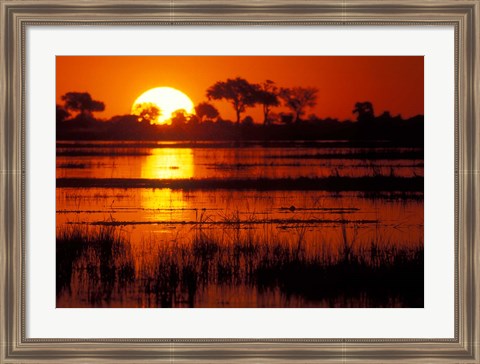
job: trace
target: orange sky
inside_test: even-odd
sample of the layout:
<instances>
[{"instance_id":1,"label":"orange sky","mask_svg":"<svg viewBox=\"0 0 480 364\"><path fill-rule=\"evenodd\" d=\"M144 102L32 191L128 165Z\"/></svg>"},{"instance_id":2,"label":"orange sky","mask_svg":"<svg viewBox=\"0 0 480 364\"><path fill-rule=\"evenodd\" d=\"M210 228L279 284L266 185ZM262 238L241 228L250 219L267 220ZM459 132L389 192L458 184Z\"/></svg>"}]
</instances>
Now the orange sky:
<instances>
[{"instance_id":1,"label":"orange sky","mask_svg":"<svg viewBox=\"0 0 480 364\"><path fill-rule=\"evenodd\" d=\"M56 56L56 93L57 103L62 104L61 96L67 92L89 92L95 100L103 101L106 106L106 111L94 114L99 118L109 118L115 115L129 114L132 104L139 95L151 88L165 86L176 88L189 96L195 105L206 100L205 90L218 81L223 81L229 78L242 77L253 83L259 83L268 79L274 81L279 87L311 86L319 89L317 106L306 111L306 116L313 113L322 118L329 117L344 119L353 119L352 111L356 101L372 101L376 116L387 110L393 115L401 114L404 118L424 113L424 64L422 56ZM224 119L236 120L232 106L225 101L212 101ZM262 122L260 107L246 111L242 116L251 115L258 122ZM274 109L273 112L285 111L280 107Z\"/></svg>"}]
</instances>

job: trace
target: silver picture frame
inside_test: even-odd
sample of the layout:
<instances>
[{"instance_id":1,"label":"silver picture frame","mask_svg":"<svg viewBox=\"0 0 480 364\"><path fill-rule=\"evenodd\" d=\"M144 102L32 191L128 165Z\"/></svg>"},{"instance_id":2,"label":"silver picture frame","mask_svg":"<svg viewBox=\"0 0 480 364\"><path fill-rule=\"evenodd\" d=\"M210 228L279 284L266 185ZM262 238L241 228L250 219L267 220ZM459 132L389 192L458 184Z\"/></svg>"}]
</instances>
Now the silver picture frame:
<instances>
[{"instance_id":1,"label":"silver picture frame","mask_svg":"<svg viewBox=\"0 0 480 364\"><path fill-rule=\"evenodd\" d=\"M480 189L480 0L297 0L261 0L249 2L238 2L199 0L171 1L135 0L112 1L108 0L0 0L0 168L1 172L0 185L0 363L105 363L128 362L136 363L231 362L371 363L378 362L480 363ZM350 26L452 26L455 30L455 262L455 338L435 339L342 339L175 339L31 339L26 336L25 260L26 256L25 181L28 174L25 157L25 102L26 86L25 79L26 29L33 26L148 25L178 26L191 25L211 26L216 25Z\"/></svg>"}]
</instances>

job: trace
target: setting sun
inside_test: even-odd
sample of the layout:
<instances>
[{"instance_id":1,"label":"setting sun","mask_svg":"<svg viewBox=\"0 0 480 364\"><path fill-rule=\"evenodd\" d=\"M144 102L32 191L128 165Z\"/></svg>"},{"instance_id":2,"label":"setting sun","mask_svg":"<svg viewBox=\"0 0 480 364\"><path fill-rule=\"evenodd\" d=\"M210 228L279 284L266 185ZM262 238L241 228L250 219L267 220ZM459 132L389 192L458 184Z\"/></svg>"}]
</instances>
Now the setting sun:
<instances>
[{"instance_id":1,"label":"setting sun","mask_svg":"<svg viewBox=\"0 0 480 364\"><path fill-rule=\"evenodd\" d=\"M140 95L135 101L132 106L132 115L140 115L139 106L144 105L156 106L160 111L160 115L153 118L152 123L159 124L166 124L171 118L173 113L178 110L184 110L188 114L192 114L194 111L194 107L193 103L187 95L177 89L169 87L158 87L149 90Z\"/></svg>"}]
</instances>

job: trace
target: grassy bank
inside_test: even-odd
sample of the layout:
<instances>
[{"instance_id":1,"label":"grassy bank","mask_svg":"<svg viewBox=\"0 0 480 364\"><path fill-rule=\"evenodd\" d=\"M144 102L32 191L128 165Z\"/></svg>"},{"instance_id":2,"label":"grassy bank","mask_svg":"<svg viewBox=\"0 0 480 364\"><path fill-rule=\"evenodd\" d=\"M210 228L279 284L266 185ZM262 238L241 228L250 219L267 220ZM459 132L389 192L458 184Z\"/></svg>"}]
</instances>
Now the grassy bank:
<instances>
[{"instance_id":1,"label":"grassy bank","mask_svg":"<svg viewBox=\"0 0 480 364\"><path fill-rule=\"evenodd\" d=\"M239 179L207 178L201 179L150 179L134 178L130 179L122 178L56 178L56 187L97 188L164 188L190 190L213 190L220 189L269 191L274 190L313 190L336 191L400 191L423 192L424 186L424 177L407 177L385 176L378 175L369 177L350 177L332 176L321 178L312 178L306 177L269 179L271 178Z\"/></svg>"},{"instance_id":2,"label":"grassy bank","mask_svg":"<svg viewBox=\"0 0 480 364\"><path fill-rule=\"evenodd\" d=\"M183 306L194 307L198 301L209 287L251 287L261 292L277 291L285 297L311 302L330 302L330 306L338 306L338 297L343 297L342 302L353 302L360 297L365 297L363 306L376 307L390 307L394 301L402 307L423 307L423 245L401 248L386 242L372 242L367 245L357 245L354 237L349 237L344 227L341 240L333 244L317 242L307 244L304 240L304 232L300 227L297 240L283 241L273 234L260 235L250 230L233 229L228 235L223 231L197 228L189 241L156 241L152 238L140 244L132 244L112 226L98 228L74 227L60 231L57 235L57 298L67 291L90 306L108 306L117 294L132 301L132 307L141 306L140 301L148 300L148 306L173 307Z\"/></svg>"}]
</instances>

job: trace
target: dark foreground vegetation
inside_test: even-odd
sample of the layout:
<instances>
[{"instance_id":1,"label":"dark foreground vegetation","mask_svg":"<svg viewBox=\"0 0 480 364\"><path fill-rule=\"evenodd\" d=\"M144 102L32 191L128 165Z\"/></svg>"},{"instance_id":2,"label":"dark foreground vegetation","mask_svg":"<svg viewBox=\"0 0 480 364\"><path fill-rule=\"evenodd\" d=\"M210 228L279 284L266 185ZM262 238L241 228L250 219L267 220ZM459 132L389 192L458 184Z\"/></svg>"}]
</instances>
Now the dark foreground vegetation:
<instances>
[{"instance_id":1,"label":"dark foreground vegetation","mask_svg":"<svg viewBox=\"0 0 480 364\"><path fill-rule=\"evenodd\" d=\"M277 237L257 234L252 231L238 231L230 237L199 227L189 241L148 241L132 244L113 227L65 229L57 234L56 252L57 292L57 307L63 291L67 291L78 299L78 306L103 307L116 307L124 299L132 307L194 307L207 288L212 286L233 288L243 286L254 288L259 292L277 290L282 296L293 299L298 298L314 306L337 307L423 307L424 258L422 244L407 248L383 241L372 241L366 245L359 245L353 237L349 237L344 224L342 239L334 245L323 242L305 244L301 233L296 241L283 241Z\"/></svg>"},{"instance_id":2,"label":"dark foreground vegetation","mask_svg":"<svg viewBox=\"0 0 480 364\"><path fill-rule=\"evenodd\" d=\"M218 178L188 179L154 179L134 178L130 179L122 178L57 178L56 187L95 188L164 188L190 190L214 190L218 189L245 190L257 190L261 191L282 190L286 191L293 190L353 191L397 191L422 192L424 188L424 180L422 176L409 177L385 176L380 175L376 176L352 177L333 176L314 178L307 177L291 178L226 179Z\"/></svg>"}]
</instances>

